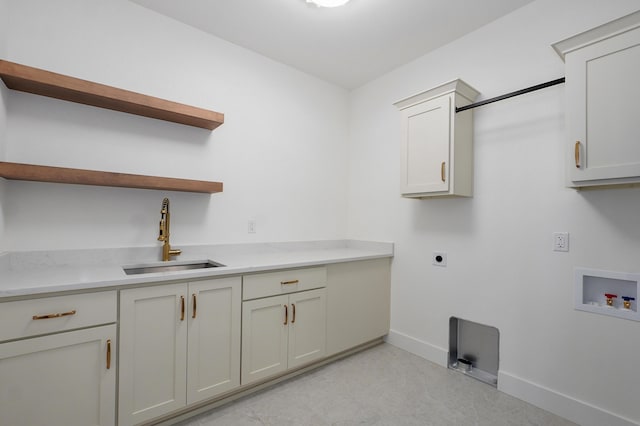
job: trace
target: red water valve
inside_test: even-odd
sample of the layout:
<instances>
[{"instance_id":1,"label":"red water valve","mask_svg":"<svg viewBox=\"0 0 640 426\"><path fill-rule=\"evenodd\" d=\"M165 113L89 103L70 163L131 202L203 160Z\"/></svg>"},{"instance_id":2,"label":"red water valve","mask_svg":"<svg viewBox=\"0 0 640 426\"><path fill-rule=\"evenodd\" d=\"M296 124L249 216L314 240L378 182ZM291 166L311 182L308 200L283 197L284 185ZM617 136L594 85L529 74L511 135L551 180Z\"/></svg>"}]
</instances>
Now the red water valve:
<instances>
[{"instance_id":1,"label":"red water valve","mask_svg":"<svg viewBox=\"0 0 640 426\"><path fill-rule=\"evenodd\" d=\"M618 297L616 294L606 293L605 294L606 300L607 306L613 306L613 299Z\"/></svg>"}]
</instances>

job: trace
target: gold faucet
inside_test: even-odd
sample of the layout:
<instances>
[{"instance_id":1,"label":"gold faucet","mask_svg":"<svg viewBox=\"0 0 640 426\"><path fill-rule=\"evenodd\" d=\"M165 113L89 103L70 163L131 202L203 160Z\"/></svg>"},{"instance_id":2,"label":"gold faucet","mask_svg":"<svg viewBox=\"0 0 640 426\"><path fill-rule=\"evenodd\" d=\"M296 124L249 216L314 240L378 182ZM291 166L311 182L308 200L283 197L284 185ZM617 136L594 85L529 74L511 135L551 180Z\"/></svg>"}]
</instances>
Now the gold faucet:
<instances>
[{"instance_id":1,"label":"gold faucet","mask_svg":"<svg viewBox=\"0 0 640 426\"><path fill-rule=\"evenodd\" d=\"M165 197L162 204L161 213L161 217L159 225L159 232L158 241L162 241L164 242L162 250L162 261L169 261L171 256L176 256L181 254L181 249L171 249L170 242L170 218L169 199Z\"/></svg>"}]
</instances>

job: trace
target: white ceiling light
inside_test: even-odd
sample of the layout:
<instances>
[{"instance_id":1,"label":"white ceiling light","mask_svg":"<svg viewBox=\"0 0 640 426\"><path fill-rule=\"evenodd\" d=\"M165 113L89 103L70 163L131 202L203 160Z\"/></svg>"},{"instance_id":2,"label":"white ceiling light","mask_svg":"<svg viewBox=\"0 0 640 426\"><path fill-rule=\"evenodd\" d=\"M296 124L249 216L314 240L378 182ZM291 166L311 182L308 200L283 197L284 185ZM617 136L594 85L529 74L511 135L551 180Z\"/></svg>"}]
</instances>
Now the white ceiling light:
<instances>
[{"instance_id":1,"label":"white ceiling light","mask_svg":"<svg viewBox=\"0 0 640 426\"><path fill-rule=\"evenodd\" d=\"M308 4L309 3L312 3L319 7L336 7L341 6L346 4L349 0L306 0Z\"/></svg>"}]
</instances>

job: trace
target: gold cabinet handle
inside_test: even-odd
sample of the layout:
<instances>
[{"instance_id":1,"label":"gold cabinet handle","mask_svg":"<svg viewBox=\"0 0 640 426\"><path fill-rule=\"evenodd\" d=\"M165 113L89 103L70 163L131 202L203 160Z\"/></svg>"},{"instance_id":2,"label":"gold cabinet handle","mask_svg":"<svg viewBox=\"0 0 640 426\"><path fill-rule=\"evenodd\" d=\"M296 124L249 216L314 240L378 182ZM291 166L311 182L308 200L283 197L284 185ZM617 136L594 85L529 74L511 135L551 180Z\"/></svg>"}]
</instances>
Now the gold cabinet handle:
<instances>
[{"instance_id":1,"label":"gold cabinet handle","mask_svg":"<svg viewBox=\"0 0 640 426\"><path fill-rule=\"evenodd\" d=\"M193 309L192 318L194 319L196 318L197 304L197 298L195 292L192 296L193 304Z\"/></svg>"},{"instance_id":2,"label":"gold cabinet handle","mask_svg":"<svg viewBox=\"0 0 640 426\"><path fill-rule=\"evenodd\" d=\"M445 182L446 178L445 176L445 172L446 162L442 162L441 165L441 178L442 182Z\"/></svg>"},{"instance_id":3,"label":"gold cabinet handle","mask_svg":"<svg viewBox=\"0 0 640 426\"><path fill-rule=\"evenodd\" d=\"M285 281L281 281L281 285L289 285L298 284L299 282L300 281L296 279L296 280Z\"/></svg>"},{"instance_id":4,"label":"gold cabinet handle","mask_svg":"<svg viewBox=\"0 0 640 426\"><path fill-rule=\"evenodd\" d=\"M54 318L58 318L66 316L70 316L75 315L77 311L75 310L71 310L71 311L60 313L49 314L43 315L35 315L31 318L34 320L50 319Z\"/></svg>"},{"instance_id":5,"label":"gold cabinet handle","mask_svg":"<svg viewBox=\"0 0 640 426\"><path fill-rule=\"evenodd\" d=\"M576 141L574 149L575 164L576 168L580 168L580 145L581 145L580 141Z\"/></svg>"},{"instance_id":6,"label":"gold cabinet handle","mask_svg":"<svg viewBox=\"0 0 640 426\"><path fill-rule=\"evenodd\" d=\"M292 324L295 323L296 313L296 309L295 304L292 303L292 320L291 322Z\"/></svg>"},{"instance_id":7,"label":"gold cabinet handle","mask_svg":"<svg viewBox=\"0 0 640 426\"><path fill-rule=\"evenodd\" d=\"M181 296L181 315L180 320L183 321L184 321L185 313L185 300L184 296Z\"/></svg>"},{"instance_id":8,"label":"gold cabinet handle","mask_svg":"<svg viewBox=\"0 0 640 426\"><path fill-rule=\"evenodd\" d=\"M111 361L111 339L108 339L107 341L107 345L106 364L106 368L109 369L110 369Z\"/></svg>"},{"instance_id":9,"label":"gold cabinet handle","mask_svg":"<svg viewBox=\"0 0 640 426\"><path fill-rule=\"evenodd\" d=\"M288 323L288 305L285 304L284 307L285 312L285 316L284 325L287 325Z\"/></svg>"}]
</instances>

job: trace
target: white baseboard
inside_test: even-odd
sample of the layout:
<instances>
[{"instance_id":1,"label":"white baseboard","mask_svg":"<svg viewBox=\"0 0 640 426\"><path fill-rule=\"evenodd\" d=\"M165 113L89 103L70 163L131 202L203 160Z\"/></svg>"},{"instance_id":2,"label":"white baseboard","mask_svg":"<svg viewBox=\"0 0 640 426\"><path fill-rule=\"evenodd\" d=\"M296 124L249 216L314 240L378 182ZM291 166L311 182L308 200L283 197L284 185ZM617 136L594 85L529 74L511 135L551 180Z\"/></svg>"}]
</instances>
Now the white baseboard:
<instances>
[{"instance_id":1,"label":"white baseboard","mask_svg":"<svg viewBox=\"0 0 640 426\"><path fill-rule=\"evenodd\" d=\"M498 389L503 392L574 422L582 426L640 426L640 424L590 404L560 393L545 387L528 381L500 370L498 376Z\"/></svg>"},{"instance_id":2,"label":"white baseboard","mask_svg":"<svg viewBox=\"0 0 640 426\"><path fill-rule=\"evenodd\" d=\"M446 368L448 364L448 351L445 349L417 339L402 333L391 330L384 340L388 343L442 366Z\"/></svg>"},{"instance_id":3,"label":"white baseboard","mask_svg":"<svg viewBox=\"0 0 640 426\"><path fill-rule=\"evenodd\" d=\"M555 414L574 422L582 426L640 426L637 422L617 415L595 406L523 379L509 373L498 371L498 390ZM444 349L399 332L391 330L385 339L386 342L428 360L446 368L448 364L448 351Z\"/></svg>"}]
</instances>

